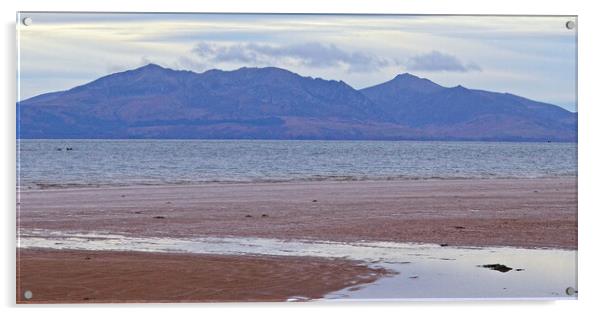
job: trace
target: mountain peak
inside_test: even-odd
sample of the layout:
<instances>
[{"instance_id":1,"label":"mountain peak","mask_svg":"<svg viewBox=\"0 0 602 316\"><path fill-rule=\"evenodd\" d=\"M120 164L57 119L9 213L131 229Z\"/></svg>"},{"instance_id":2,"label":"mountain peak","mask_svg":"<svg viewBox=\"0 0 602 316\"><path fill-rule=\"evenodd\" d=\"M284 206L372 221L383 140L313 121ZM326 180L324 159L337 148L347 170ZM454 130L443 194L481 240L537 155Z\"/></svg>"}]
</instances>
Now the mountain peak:
<instances>
[{"instance_id":1,"label":"mountain peak","mask_svg":"<svg viewBox=\"0 0 602 316\"><path fill-rule=\"evenodd\" d=\"M140 71L157 70L167 70L167 68L165 68L157 64L153 63L149 63L145 65L138 68L134 69L134 71Z\"/></svg>"},{"instance_id":2,"label":"mountain peak","mask_svg":"<svg viewBox=\"0 0 602 316\"><path fill-rule=\"evenodd\" d=\"M399 74L393 79L402 80L415 79L419 80L423 78L421 78L409 73L401 73L403 74Z\"/></svg>"},{"instance_id":3,"label":"mountain peak","mask_svg":"<svg viewBox=\"0 0 602 316\"><path fill-rule=\"evenodd\" d=\"M398 92L403 91L411 91L419 93L429 93L437 91L444 88L443 87L425 78L421 78L412 74L408 73L402 73L404 74L399 74L389 81L376 86L364 89L364 90L371 89L375 87L385 86Z\"/></svg>"},{"instance_id":4,"label":"mountain peak","mask_svg":"<svg viewBox=\"0 0 602 316\"><path fill-rule=\"evenodd\" d=\"M18 103L19 121L17 132L20 138L216 138L323 139L388 139L521 140L551 140L576 141L576 115L555 106L508 95L477 90L467 90L461 86L450 88L443 87L427 79L404 73L387 82L358 91L340 81L305 77L285 69L273 67L243 68L228 71L212 70L201 73L167 68L151 63L138 68L108 75L69 90L37 96Z\"/></svg>"}]
</instances>

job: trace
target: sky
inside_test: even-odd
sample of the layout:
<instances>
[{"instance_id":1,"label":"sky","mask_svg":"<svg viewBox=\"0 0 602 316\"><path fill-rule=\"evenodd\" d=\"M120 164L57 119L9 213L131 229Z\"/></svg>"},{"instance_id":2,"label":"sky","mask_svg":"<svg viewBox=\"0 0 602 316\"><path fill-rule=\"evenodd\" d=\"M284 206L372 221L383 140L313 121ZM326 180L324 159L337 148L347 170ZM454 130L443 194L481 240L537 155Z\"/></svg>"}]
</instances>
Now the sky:
<instances>
[{"instance_id":1,"label":"sky","mask_svg":"<svg viewBox=\"0 0 602 316\"><path fill-rule=\"evenodd\" d=\"M77 13L20 13L18 19L31 18L30 25L17 24L19 84L19 101L43 93L69 89L109 74L155 63L164 67L202 72L211 69L233 70L242 67L279 67L307 76L343 81L357 89L368 87L393 79L397 74L408 72L448 87L460 85L470 88L511 93L576 111L576 29L569 30L565 26L568 20L576 21L575 17L457 16L316 15L156 14Z\"/></svg>"}]
</instances>

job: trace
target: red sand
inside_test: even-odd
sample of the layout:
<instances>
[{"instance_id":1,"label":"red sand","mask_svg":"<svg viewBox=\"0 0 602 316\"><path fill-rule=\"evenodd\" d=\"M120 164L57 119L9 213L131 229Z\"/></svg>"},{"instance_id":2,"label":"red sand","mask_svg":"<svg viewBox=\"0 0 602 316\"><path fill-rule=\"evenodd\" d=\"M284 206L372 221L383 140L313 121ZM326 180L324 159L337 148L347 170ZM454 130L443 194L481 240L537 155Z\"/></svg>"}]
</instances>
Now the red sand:
<instances>
[{"instance_id":1,"label":"red sand","mask_svg":"<svg viewBox=\"0 0 602 316\"><path fill-rule=\"evenodd\" d=\"M135 236L242 236L315 239L344 241L361 240L443 243L454 245L491 245L537 247L577 248L577 195L576 178L556 178L552 179L465 180L433 180L240 184L227 184L43 190L22 192L20 198L20 228L86 231L104 231Z\"/></svg>"},{"instance_id":2,"label":"red sand","mask_svg":"<svg viewBox=\"0 0 602 316\"><path fill-rule=\"evenodd\" d=\"M222 184L104 188L54 189L20 192L18 223L21 229L37 229L83 231L99 231L136 236L193 237L206 236L242 236L350 241L365 240L441 243L456 245L577 248L577 193L576 178L549 179L371 181L244 184ZM311 258L294 258L164 254L35 250L19 250L17 285L18 301L23 303L22 290L31 289L35 297L29 302L42 302L239 301L282 301L294 295L315 298L356 283L371 282L383 273L349 261Z\"/></svg>"},{"instance_id":3,"label":"red sand","mask_svg":"<svg viewBox=\"0 0 602 316\"><path fill-rule=\"evenodd\" d=\"M20 250L18 263L17 284L17 303L88 303L111 302L121 303L130 302L217 302L240 301L283 301L294 296L316 299L329 292L350 286L372 282L386 272L384 270L372 269L352 261L313 258L197 255L130 252L107 252L37 250ZM33 293L32 300L25 300L22 295L27 289Z\"/></svg>"}]
</instances>

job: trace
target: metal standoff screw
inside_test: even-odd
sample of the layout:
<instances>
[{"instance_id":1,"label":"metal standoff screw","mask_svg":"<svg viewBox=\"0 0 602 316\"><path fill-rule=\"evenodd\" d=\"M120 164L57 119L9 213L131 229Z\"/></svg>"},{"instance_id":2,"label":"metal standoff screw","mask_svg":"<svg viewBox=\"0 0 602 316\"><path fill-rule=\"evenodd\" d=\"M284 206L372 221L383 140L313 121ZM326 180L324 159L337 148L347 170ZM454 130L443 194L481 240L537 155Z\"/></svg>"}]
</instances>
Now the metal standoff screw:
<instances>
[{"instance_id":1,"label":"metal standoff screw","mask_svg":"<svg viewBox=\"0 0 602 316\"><path fill-rule=\"evenodd\" d=\"M567 29L571 30L575 28L576 25L574 21L570 20L568 21L567 21L565 25Z\"/></svg>"},{"instance_id":2,"label":"metal standoff screw","mask_svg":"<svg viewBox=\"0 0 602 316\"><path fill-rule=\"evenodd\" d=\"M567 287L565 291L567 295L571 296L575 295L575 289L572 287Z\"/></svg>"},{"instance_id":3,"label":"metal standoff screw","mask_svg":"<svg viewBox=\"0 0 602 316\"><path fill-rule=\"evenodd\" d=\"M26 300L31 300L29 299L33 298L33 294L30 290L26 290L23 295Z\"/></svg>"}]
</instances>

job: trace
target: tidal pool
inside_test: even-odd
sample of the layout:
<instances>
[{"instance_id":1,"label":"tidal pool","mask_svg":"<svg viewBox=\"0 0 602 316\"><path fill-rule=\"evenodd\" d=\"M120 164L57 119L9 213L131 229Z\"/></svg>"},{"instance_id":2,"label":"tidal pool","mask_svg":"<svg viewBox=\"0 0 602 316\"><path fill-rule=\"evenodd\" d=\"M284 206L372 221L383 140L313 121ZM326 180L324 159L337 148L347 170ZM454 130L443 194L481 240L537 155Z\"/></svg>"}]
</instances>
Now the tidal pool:
<instances>
[{"instance_id":1,"label":"tidal pool","mask_svg":"<svg viewBox=\"0 0 602 316\"><path fill-rule=\"evenodd\" d=\"M177 252L204 254L300 256L309 256L327 258L340 258L362 261L371 266L386 268L393 273L370 284L343 289L326 295L325 300L380 300L460 298L473 299L575 299L577 287L577 252L573 250L547 249L531 249L504 247L452 247L433 244L422 244L366 241L353 243L308 240L287 240L264 238L221 237L175 238L133 237L101 232L70 232L39 230L19 231L18 247L105 251Z\"/></svg>"}]
</instances>

